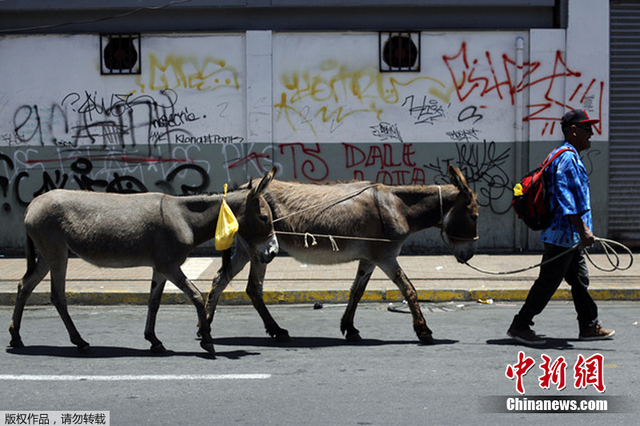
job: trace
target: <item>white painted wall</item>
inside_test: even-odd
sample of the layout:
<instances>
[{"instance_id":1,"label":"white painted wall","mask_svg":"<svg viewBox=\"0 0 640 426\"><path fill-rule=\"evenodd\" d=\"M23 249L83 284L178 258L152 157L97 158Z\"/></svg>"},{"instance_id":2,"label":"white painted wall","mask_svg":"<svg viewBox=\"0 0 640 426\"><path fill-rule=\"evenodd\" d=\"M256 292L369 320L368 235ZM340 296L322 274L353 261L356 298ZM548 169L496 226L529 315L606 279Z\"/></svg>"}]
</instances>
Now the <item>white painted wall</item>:
<instances>
[{"instance_id":1,"label":"white painted wall","mask_svg":"<svg viewBox=\"0 0 640 426\"><path fill-rule=\"evenodd\" d=\"M0 146L111 145L226 142L378 142L387 141L408 143L474 141L513 142L516 138L516 96L524 97L523 125L530 140L554 140L558 138L557 120L565 109L579 107L604 120L593 140L607 140L608 24L596 32L592 18L589 25L575 25L568 30L533 30L529 32L422 32L421 71L416 73L382 73L378 71L378 33L278 33L260 31L234 35L144 35L142 42L142 76L102 76L99 72L97 35L58 36L13 36L0 38L0 52L5 59L0 70L2 105L0 112ZM99 135L78 130L82 125L114 121L118 108L128 109L117 134ZM522 81L516 81L516 47L519 37L524 43L524 62L521 69ZM571 8L570 22L586 23L583 8ZM150 112L145 103L151 102L156 110ZM596 5L604 3L598 0L585 0ZM23 52L42 52L35 56Z\"/></svg>"}]
</instances>

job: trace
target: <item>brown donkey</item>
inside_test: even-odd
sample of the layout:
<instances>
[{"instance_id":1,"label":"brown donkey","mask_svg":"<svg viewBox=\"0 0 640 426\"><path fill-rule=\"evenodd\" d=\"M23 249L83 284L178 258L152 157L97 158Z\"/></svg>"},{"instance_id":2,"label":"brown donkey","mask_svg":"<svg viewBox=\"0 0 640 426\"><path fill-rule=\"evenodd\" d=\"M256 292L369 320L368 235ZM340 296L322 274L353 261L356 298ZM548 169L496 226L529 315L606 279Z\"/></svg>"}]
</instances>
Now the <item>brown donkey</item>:
<instances>
[{"instance_id":1,"label":"brown donkey","mask_svg":"<svg viewBox=\"0 0 640 426\"><path fill-rule=\"evenodd\" d=\"M475 254L477 239L478 204L475 195L458 169L450 165L448 171L452 185L392 186L363 182L320 184L274 181L265 193L265 197L271 207L279 244L288 254L302 262L312 264L332 264L359 261L358 271L350 292L348 305L341 321L341 330L351 342L360 340L359 332L353 324L356 309L375 267L379 266L401 291L411 310L415 332L422 342L433 343L432 332L427 326L419 305L416 290L397 262L403 243L411 234L429 227L440 227L446 243L459 261L467 261ZM236 247L224 252L222 266L214 280L206 305L208 321L212 322L220 295L233 277L250 261L251 265L247 293L263 321L268 335L285 340L289 337L287 330L280 328L265 306L262 289L266 265L253 261L242 247Z\"/></svg>"},{"instance_id":2,"label":"brown donkey","mask_svg":"<svg viewBox=\"0 0 640 426\"><path fill-rule=\"evenodd\" d=\"M39 282L51 271L51 299L66 327L72 341L82 353L89 350L89 344L82 339L68 312L65 291L65 280L69 251L97 266L115 268L150 266L153 270L145 337L150 342L152 351L161 352L166 350L155 334L155 324L162 293L167 279L184 292L196 306L200 327L201 345L207 352L214 353L210 324L206 321L204 297L180 268L193 248L213 238L223 195L211 195L175 197L159 193L148 193L127 195L81 191L55 190L35 198L27 208L24 221L27 234L27 253L28 269L20 283L10 328L12 348L24 347L19 333L21 320L26 301ZM261 179L257 187L230 192L225 199L240 223L236 243L255 264L269 263L278 252L278 244L274 231L270 207L262 196L276 173L275 167ZM36 259L35 247L40 255Z\"/></svg>"}]
</instances>

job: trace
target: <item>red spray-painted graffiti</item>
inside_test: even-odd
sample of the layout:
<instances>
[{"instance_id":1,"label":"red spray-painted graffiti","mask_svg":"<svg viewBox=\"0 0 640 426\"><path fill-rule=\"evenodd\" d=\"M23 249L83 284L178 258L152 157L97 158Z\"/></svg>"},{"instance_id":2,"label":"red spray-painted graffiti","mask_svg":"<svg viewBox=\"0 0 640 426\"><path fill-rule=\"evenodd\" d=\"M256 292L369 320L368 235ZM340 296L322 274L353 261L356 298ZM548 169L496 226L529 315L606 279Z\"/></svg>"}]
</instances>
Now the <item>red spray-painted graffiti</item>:
<instances>
[{"instance_id":1,"label":"red spray-painted graffiti","mask_svg":"<svg viewBox=\"0 0 640 426\"><path fill-rule=\"evenodd\" d=\"M602 105L604 93L604 82L592 78L586 86L581 79L582 73L569 68L560 50L556 51L552 74L545 74L541 69L541 61L525 62L520 66L506 54L501 54L501 61L495 66L491 52L485 51L483 60L476 58L470 58L467 43L463 42L458 52L450 56L445 54L442 58L452 79L458 99L463 103L473 95L483 97L492 94L502 100L506 98L514 105L516 93L522 92L535 86L545 86L536 93L544 93L542 101L527 105L531 113L523 117L523 121L541 120L546 122L542 132L543 136L548 130L551 135L559 118L555 116L546 115L553 106L561 106L564 110L582 107L595 112L594 118L602 119ZM561 84L573 89L568 101L579 105L566 103L561 99L554 98L552 91ZM513 82L511 75L516 75L514 68L519 68L522 72L522 80ZM602 123L593 127L597 133L602 134Z\"/></svg>"}]
</instances>

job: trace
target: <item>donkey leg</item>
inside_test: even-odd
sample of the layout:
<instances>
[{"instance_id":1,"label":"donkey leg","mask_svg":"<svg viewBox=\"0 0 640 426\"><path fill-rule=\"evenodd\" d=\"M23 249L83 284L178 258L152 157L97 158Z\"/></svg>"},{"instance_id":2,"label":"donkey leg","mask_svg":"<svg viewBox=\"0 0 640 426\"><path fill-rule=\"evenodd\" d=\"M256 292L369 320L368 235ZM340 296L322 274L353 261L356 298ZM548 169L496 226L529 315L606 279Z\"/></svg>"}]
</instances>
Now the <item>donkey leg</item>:
<instances>
[{"instance_id":1,"label":"donkey leg","mask_svg":"<svg viewBox=\"0 0 640 426\"><path fill-rule=\"evenodd\" d=\"M49 267L44 259L40 258L37 263L35 269L27 271L19 283L14 310L9 329L11 336L10 346L16 348L20 348L24 347L20 334L21 321L25 305L27 300L37 285L39 284L49 271Z\"/></svg>"},{"instance_id":2,"label":"donkey leg","mask_svg":"<svg viewBox=\"0 0 640 426\"><path fill-rule=\"evenodd\" d=\"M227 250L223 252L222 260L222 264L216 276L212 282L212 287L208 295L205 308L208 322L212 323L219 300L222 293L233 278L243 269L250 259L248 253L241 246L237 246L232 250Z\"/></svg>"},{"instance_id":3,"label":"donkey leg","mask_svg":"<svg viewBox=\"0 0 640 426\"><path fill-rule=\"evenodd\" d=\"M267 265L258 261L252 261L246 291L251 300L254 307L262 319L267 333L272 337L279 341L289 341L290 337L288 331L280 327L271 315L264 302L263 287L263 281Z\"/></svg>"},{"instance_id":4,"label":"donkey leg","mask_svg":"<svg viewBox=\"0 0 640 426\"><path fill-rule=\"evenodd\" d=\"M155 353L164 353L166 350L161 341L157 337L155 333L155 328L157 315L160 305L162 295L166 282L166 278L154 269L153 274L148 305L148 312L144 335L146 340L148 340L151 344L150 350Z\"/></svg>"},{"instance_id":5,"label":"donkey leg","mask_svg":"<svg viewBox=\"0 0 640 426\"><path fill-rule=\"evenodd\" d=\"M358 331L354 326L354 319L357 306L363 295L370 278L375 268L375 264L362 260L360 260L357 274L351 288L347 307L341 321L341 331L348 341L355 342L362 340Z\"/></svg>"},{"instance_id":6,"label":"donkey leg","mask_svg":"<svg viewBox=\"0 0 640 426\"><path fill-rule=\"evenodd\" d=\"M202 294L197 288L185 275L178 265L171 265L159 271L188 296L194 305L198 314L199 334L202 338L200 344L203 349L210 353L215 354L210 324L206 319L204 302L204 298Z\"/></svg>"},{"instance_id":7,"label":"donkey leg","mask_svg":"<svg viewBox=\"0 0 640 426\"><path fill-rule=\"evenodd\" d=\"M432 332L428 327L421 311L416 290L398 263L395 258L387 262L379 265L390 279L397 285L408 304L413 318L413 323L414 329L419 339L423 342L429 344L433 344Z\"/></svg>"},{"instance_id":8,"label":"donkey leg","mask_svg":"<svg viewBox=\"0 0 640 426\"><path fill-rule=\"evenodd\" d=\"M90 353L90 345L82 339L69 314L67 306L67 301L65 292L66 282L66 272L68 260L68 255L65 248L55 262L50 262L51 266L51 301L56 308L69 334L71 342L76 345L81 353Z\"/></svg>"}]
</instances>

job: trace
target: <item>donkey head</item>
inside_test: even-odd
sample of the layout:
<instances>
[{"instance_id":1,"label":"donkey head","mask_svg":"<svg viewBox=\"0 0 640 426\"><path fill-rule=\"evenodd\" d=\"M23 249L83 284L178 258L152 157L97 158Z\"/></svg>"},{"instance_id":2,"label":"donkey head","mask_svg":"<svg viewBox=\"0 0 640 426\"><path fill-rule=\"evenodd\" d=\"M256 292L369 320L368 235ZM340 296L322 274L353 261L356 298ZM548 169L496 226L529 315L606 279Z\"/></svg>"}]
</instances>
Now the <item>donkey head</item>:
<instances>
[{"instance_id":1,"label":"donkey head","mask_svg":"<svg viewBox=\"0 0 640 426\"><path fill-rule=\"evenodd\" d=\"M447 210L442 223L442 228L448 240L448 244L459 262L465 262L471 258L475 253L478 238L477 225L479 214L476 196L468 185L460 170L449 164L448 171L451 183L458 188L459 192L456 196L452 207Z\"/></svg>"},{"instance_id":2,"label":"donkey head","mask_svg":"<svg viewBox=\"0 0 640 426\"><path fill-rule=\"evenodd\" d=\"M273 179L277 169L274 167L263 177L258 185L254 188L250 185L247 190L248 192L244 205L236 212L239 224L238 233L236 238L238 242L248 248L248 252L252 256L257 256L259 261L263 263L267 263L271 261L278 252L279 248L273 225L271 209L262 194Z\"/></svg>"}]
</instances>

